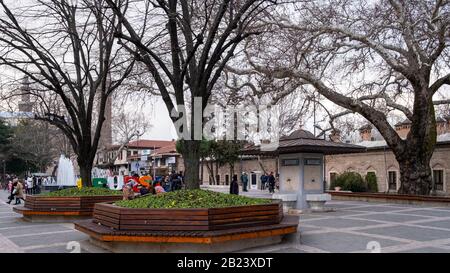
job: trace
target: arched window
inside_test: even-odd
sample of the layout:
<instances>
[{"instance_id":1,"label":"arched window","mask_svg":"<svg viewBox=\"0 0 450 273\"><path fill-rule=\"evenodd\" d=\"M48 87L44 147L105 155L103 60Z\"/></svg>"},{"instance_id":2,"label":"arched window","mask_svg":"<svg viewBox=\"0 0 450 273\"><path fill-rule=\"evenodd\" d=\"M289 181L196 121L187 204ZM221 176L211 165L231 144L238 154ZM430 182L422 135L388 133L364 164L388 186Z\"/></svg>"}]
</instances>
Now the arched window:
<instances>
[{"instance_id":1,"label":"arched window","mask_svg":"<svg viewBox=\"0 0 450 273\"><path fill-rule=\"evenodd\" d=\"M444 191L444 171L443 169L439 169L435 168L437 169L433 169L432 175L433 181L433 186L434 190L440 191Z\"/></svg>"},{"instance_id":2,"label":"arched window","mask_svg":"<svg viewBox=\"0 0 450 273\"><path fill-rule=\"evenodd\" d=\"M220 176L218 173L216 176L216 181L217 185L220 185Z\"/></svg>"},{"instance_id":3,"label":"arched window","mask_svg":"<svg viewBox=\"0 0 450 273\"><path fill-rule=\"evenodd\" d=\"M388 173L388 189L391 190L395 191L397 190L398 178L397 171L395 170L389 170Z\"/></svg>"},{"instance_id":4,"label":"arched window","mask_svg":"<svg viewBox=\"0 0 450 273\"><path fill-rule=\"evenodd\" d=\"M330 183L333 183L336 179L338 175L338 173L333 171L329 173L329 179Z\"/></svg>"}]
</instances>

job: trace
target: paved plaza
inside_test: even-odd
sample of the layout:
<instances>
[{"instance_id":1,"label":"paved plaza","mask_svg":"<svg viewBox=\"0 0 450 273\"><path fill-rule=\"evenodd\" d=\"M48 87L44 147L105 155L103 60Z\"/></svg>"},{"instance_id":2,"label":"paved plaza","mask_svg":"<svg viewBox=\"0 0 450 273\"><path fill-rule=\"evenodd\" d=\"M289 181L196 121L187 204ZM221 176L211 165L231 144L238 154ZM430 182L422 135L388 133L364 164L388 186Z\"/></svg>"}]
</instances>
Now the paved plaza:
<instances>
[{"instance_id":1,"label":"paved plaza","mask_svg":"<svg viewBox=\"0 0 450 273\"><path fill-rule=\"evenodd\" d=\"M377 203L338 201L332 201L326 206L334 208L334 212L307 214L300 216L299 234L289 236L283 243L278 245L247 250L246 252L262 252L275 253L279 252L300 253L355 252L443 252L450 253L450 207L424 207L408 205ZM22 221L19 215L12 211L12 207L4 202L7 196L6 192L0 191L0 252L52 252L56 253L83 252L107 252L90 244L86 235L75 230L72 224L63 224L31 223ZM249 195L265 195L264 193L250 192Z\"/></svg>"}]
</instances>

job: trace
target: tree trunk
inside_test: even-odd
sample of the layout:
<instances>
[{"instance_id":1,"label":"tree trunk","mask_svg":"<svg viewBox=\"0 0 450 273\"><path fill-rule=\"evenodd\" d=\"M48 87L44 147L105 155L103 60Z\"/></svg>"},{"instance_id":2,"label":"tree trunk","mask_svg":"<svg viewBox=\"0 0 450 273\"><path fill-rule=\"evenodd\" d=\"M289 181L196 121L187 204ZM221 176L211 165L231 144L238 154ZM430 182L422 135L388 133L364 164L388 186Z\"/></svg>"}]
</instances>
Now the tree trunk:
<instances>
[{"instance_id":1,"label":"tree trunk","mask_svg":"<svg viewBox=\"0 0 450 273\"><path fill-rule=\"evenodd\" d=\"M416 100L415 105L415 110L420 114L413 117L411 128L406 139L406 144L404 150L396 156L400 169L400 178L401 184L398 193L416 195L429 195L432 188L432 171L430 165L430 161L434 151L437 139L436 122L434 108L431 99L427 101L424 99L425 102L421 104Z\"/></svg>"},{"instance_id":2,"label":"tree trunk","mask_svg":"<svg viewBox=\"0 0 450 273\"><path fill-rule=\"evenodd\" d=\"M184 160L185 168L184 178L187 189L200 189L199 176L199 170L200 152L199 147L200 149L200 141L192 140L181 140L183 143L183 148L182 155Z\"/></svg>"},{"instance_id":3,"label":"tree trunk","mask_svg":"<svg viewBox=\"0 0 450 273\"><path fill-rule=\"evenodd\" d=\"M416 158L412 157L399 163L400 169L400 177L401 185L398 192L402 194L421 195L429 195L432 187L432 173L429 160L425 160L422 158Z\"/></svg>"},{"instance_id":4,"label":"tree trunk","mask_svg":"<svg viewBox=\"0 0 450 273\"><path fill-rule=\"evenodd\" d=\"M80 174L82 181L83 186L86 187L92 187L92 164L91 164L84 162L78 162L80 170Z\"/></svg>"},{"instance_id":5,"label":"tree trunk","mask_svg":"<svg viewBox=\"0 0 450 273\"><path fill-rule=\"evenodd\" d=\"M202 185L203 184L204 174L203 175L204 169L204 160L202 157L200 168L200 185Z\"/></svg>"},{"instance_id":6,"label":"tree trunk","mask_svg":"<svg viewBox=\"0 0 450 273\"><path fill-rule=\"evenodd\" d=\"M210 163L206 162L206 166L208 171L209 177L210 185L215 185L214 167L215 166L211 163Z\"/></svg>"},{"instance_id":7,"label":"tree trunk","mask_svg":"<svg viewBox=\"0 0 450 273\"><path fill-rule=\"evenodd\" d=\"M235 174L234 169L234 164L230 163L229 166L230 164L230 180L231 182L233 180L234 172Z\"/></svg>"}]
</instances>

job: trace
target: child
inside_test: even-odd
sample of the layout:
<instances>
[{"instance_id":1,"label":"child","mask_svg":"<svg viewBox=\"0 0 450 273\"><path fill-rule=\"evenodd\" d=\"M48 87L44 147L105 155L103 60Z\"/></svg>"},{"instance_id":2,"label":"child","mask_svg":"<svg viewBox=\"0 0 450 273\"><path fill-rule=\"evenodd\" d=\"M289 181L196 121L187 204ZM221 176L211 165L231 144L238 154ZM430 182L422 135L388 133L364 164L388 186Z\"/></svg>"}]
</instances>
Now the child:
<instances>
[{"instance_id":1,"label":"child","mask_svg":"<svg viewBox=\"0 0 450 273\"><path fill-rule=\"evenodd\" d=\"M134 198L134 192L132 188L132 187L128 184L124 186L122 190L123 192L123 200L130 200Z\"/></svg>"}]
</instances>

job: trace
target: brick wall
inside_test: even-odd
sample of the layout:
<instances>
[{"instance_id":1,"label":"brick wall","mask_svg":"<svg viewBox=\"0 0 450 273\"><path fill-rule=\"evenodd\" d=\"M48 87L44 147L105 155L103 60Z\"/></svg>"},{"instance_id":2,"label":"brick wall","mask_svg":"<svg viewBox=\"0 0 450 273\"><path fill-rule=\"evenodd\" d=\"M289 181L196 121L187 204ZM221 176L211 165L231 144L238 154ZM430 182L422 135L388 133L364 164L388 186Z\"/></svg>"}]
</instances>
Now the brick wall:
<instances>
[{"instance_id":1,"label":"brick wall","mask_svg":"<svg viewBox=\"0 0 450 273\"><path fill-rule=\"evenodd\" d=\"M333 155L326 156L326 180L329 187L330 180L330 173L334 172L339 174L346 171L354 171L359 173L364 176L369 172L373 170L376 174L378 183L378 188L380 192L386 192L388 188L386 176L387 176L387 171L397 171L397 185L400 185L399 179L400 175L399 170L399 166L392 152L388 151L385 153L382 151L375 151L355 154ZM444 180L445 194L450 194L450 147L437 147L431 159L431 167L434 169L444 169Z\"/></svg>"}]
</instances>

